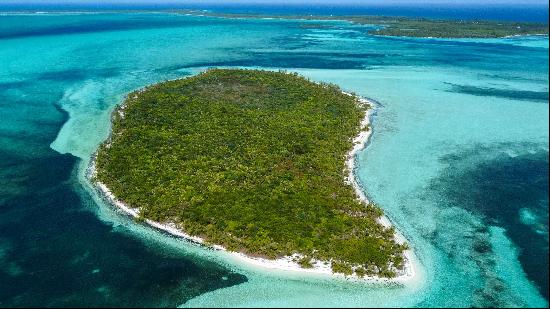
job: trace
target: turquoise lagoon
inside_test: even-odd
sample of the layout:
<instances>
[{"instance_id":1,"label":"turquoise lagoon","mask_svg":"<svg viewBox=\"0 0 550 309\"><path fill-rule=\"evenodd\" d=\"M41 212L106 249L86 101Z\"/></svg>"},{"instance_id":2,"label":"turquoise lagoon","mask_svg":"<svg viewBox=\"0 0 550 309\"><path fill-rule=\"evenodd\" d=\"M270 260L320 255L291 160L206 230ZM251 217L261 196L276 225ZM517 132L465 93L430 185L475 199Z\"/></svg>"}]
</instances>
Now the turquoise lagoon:
<instances>
[{"instance_id":1,"label":"turquoise lagoon","mask_svg":"<svg viewBox=\"0 0 550 309\"><path fill-rule=\"evenodd\" d=\"M367 27L342 22L224 19L161 13L65 13L61 14L5 14L0 17L0 222L0 306L393 306L548 306L548 37L524 37L482 40L450 40L372 37L366 34ZM370 145L358 154L356 176L370 199L378 203L410 243L418 260L418 280L408 284L367 284L346 280L260 269L239 262L227 254L203 248L136 223L102 201L91 188L84 174L91 155L109 132L109 114L128 92L154 82L188 76L212 66L281 69L298 72L314 80L332 82L377 102ZM322 24L322 27L302 27L307 23Z\"/></svg>"}]
</instances>

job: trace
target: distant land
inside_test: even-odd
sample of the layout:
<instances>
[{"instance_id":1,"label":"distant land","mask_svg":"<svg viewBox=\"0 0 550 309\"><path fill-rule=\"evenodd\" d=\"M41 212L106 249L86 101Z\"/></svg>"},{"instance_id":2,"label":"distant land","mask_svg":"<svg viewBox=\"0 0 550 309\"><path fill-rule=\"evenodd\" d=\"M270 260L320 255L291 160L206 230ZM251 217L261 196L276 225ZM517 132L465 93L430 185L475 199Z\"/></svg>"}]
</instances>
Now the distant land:
<instances>
[{"instance_id":1,"label":"distant land","mask_svg":"<svg viewBox=\"0 0 550 309\"><path fill-rule=\"evenodd\" d=\"M531 22L520 22L476 20L433 19L425 18L402 17L388 16L368 16L346 15L331 16L323 15L275 15L253 14L220 13L192 10L179 11L180 12L193 15L199 15L228 18L270 18L293 19L318 20L346 20L357 24L368 25L380 25L381 27L369 31L369 34L388 36L424 37L447 38L497 38L522 35L548 35L549 28L547 23ZM309 24L304 27L328 27L325 25L314 25Z\"/></svg>"},{"instance_id":2,"label":"distant land","mask_svg":"<svg viewBox=\"0 0 550 309\"><path fill-rule=\"evenodd\" d=\"M540 35L548 35L548 5L529 3L511 3L504 5L485 3L472 4L460 3L453 4L447 3L410 3L406 4L392 3L377 4L369 3L341 3L337 4L317 3L212 3L176 3L172 2L160 3L149 3L145 2L135 3L77 3L68 1L60 3L50 3L46 2L37 4L23 3L0 3L0 12L25 12L29 13L42 12L75 12L84 11L121 13L125 12L172 12L204 16L234 18L270 18L320 20L345 20L358 24L380 26L368 32L372 34L386 36L448 38L499 38L511 36ZM316 25L306 25L311 28ZM327 25L318 25L319 28Z\"/></svg>"}]
</instances>

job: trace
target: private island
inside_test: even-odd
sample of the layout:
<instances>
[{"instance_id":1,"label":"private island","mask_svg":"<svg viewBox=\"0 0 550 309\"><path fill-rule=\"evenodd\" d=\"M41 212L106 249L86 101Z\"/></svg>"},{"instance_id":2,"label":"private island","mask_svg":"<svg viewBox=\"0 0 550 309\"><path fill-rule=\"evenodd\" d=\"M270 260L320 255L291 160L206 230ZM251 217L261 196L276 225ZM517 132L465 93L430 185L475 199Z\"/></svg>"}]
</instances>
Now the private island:
<instances>
[{"instance_id":1,"label":"private island","mask_svg":"<svg viewBox=\"0 0 550 309\"><path fill-rule=\"evenodd\" d=\"M346 93L333 84L314 83L296 74L257 70L227 69L210 69L192 77L159 83L129 94L124 102L113 112L111 136L99 148L91 164L91 178L104 195L141 221L184 235L193 240L255 259L275 260L286 258L305 269L323 265L333 272L360 277L392 278L402 274L407 263L407 244L399 239L394 228L384 223L382 211L376 206L367 202L359 191L353 173L354 154L366 140L369 103L354 95Z\"/></svg>"}]
</instances>

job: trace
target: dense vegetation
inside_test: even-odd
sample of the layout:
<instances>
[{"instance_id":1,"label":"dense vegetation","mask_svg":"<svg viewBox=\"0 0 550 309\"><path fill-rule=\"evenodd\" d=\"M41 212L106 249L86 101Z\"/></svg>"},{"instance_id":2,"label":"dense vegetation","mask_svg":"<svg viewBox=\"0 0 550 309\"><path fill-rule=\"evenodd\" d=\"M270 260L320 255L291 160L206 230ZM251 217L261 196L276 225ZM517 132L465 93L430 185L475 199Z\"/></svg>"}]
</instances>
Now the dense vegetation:
<instances>
[{"instance_id":1,"label":"dense vegetation","mask_svg":"<svg viewBox=\"0 0 550 309\"><path fill-rule=\"evenodd\" d=\"M400 17L398 18L388 18L378 21L372 18L358 18L349 20L361 23L371 23L384 25L384 27L370 32L371 34L395 36L426 37L451 38L495 38L516 35L543 34L548 34L548 25L540 23L512 22L480 21L452 20L439 20L420 18L410 18Z\"/></svg>"},{"instance_id":2,"label":"dense vegetation","mask_svg":"<svg viewBox=\"0 0 550 309\"><path fill-rule=\"evenodd\" d=\"M351 185L345 183L345 156L352 147L352 138L358 134L367 106L361 106L356 97L344 94L334 85L313 83L295 74L254 70L212 69L193 77L161 83L130 94L120 110L113 112L112 137L102 145L97 154L97 179L109 187L116 196L133 207L138 207L142 216L156 221L176 223L179 228L234 251L271 258L299 254L303 256L298 263L304 267L311 267L311 260L332 261L333 271L351 274L356 267L360 276L368 273L391 278L404 264L402 252L407 246L395 243L393 228L385 228L376 221L382 213L375 205L365 205L358 200Z\"/></svg>"},{"instance_id":3,"label":"dense vegetation","mask_svg":"<svg viewBox=\"0 0 550 309\"><path fill-rule=\"evenodd\" d=\"M389 36L427 37L450 38L495 38L516 35L548 35L549 30L548 25L544 23L524 22L491 21L483 20L451 20L405 17L377 16L335 16L313 15L276 15L242 14L212 13L201 11L186 10L185 13L231 18L257 18L266 17L288 19L325 20L346 20L359 24L380 25L381 27L368 32L371 34ZM305 24L301 25L306 28L317 27L325 28L328 25L314 24Z\"/></svg>"}]
</instances>

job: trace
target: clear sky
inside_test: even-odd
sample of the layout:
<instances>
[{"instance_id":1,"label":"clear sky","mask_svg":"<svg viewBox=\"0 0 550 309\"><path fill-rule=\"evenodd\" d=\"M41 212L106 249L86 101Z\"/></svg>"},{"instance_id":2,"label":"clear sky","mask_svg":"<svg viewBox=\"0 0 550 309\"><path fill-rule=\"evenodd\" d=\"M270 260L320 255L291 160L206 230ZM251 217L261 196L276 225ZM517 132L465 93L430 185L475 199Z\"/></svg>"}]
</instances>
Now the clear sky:
<instances>
[{"instance_id":1,"label":"clear sky","mask_svg":"<svg viewBox=\"0 0 550 309\"><path fill-rule=\"evenodd\" d=\"M437 4L462 4L460 5L486 4L548 4L548 0L382 0L384 1L376 0L0 0L0 4L49 3L94 4L111 4L115 3L126 4L134 4L138 3L143 4L182 4L191 3L195 4L232 3L250 3L280 4L284 3L301 4L362 4L383 5L432 3Z\"/></svg>"}]
</instances>

